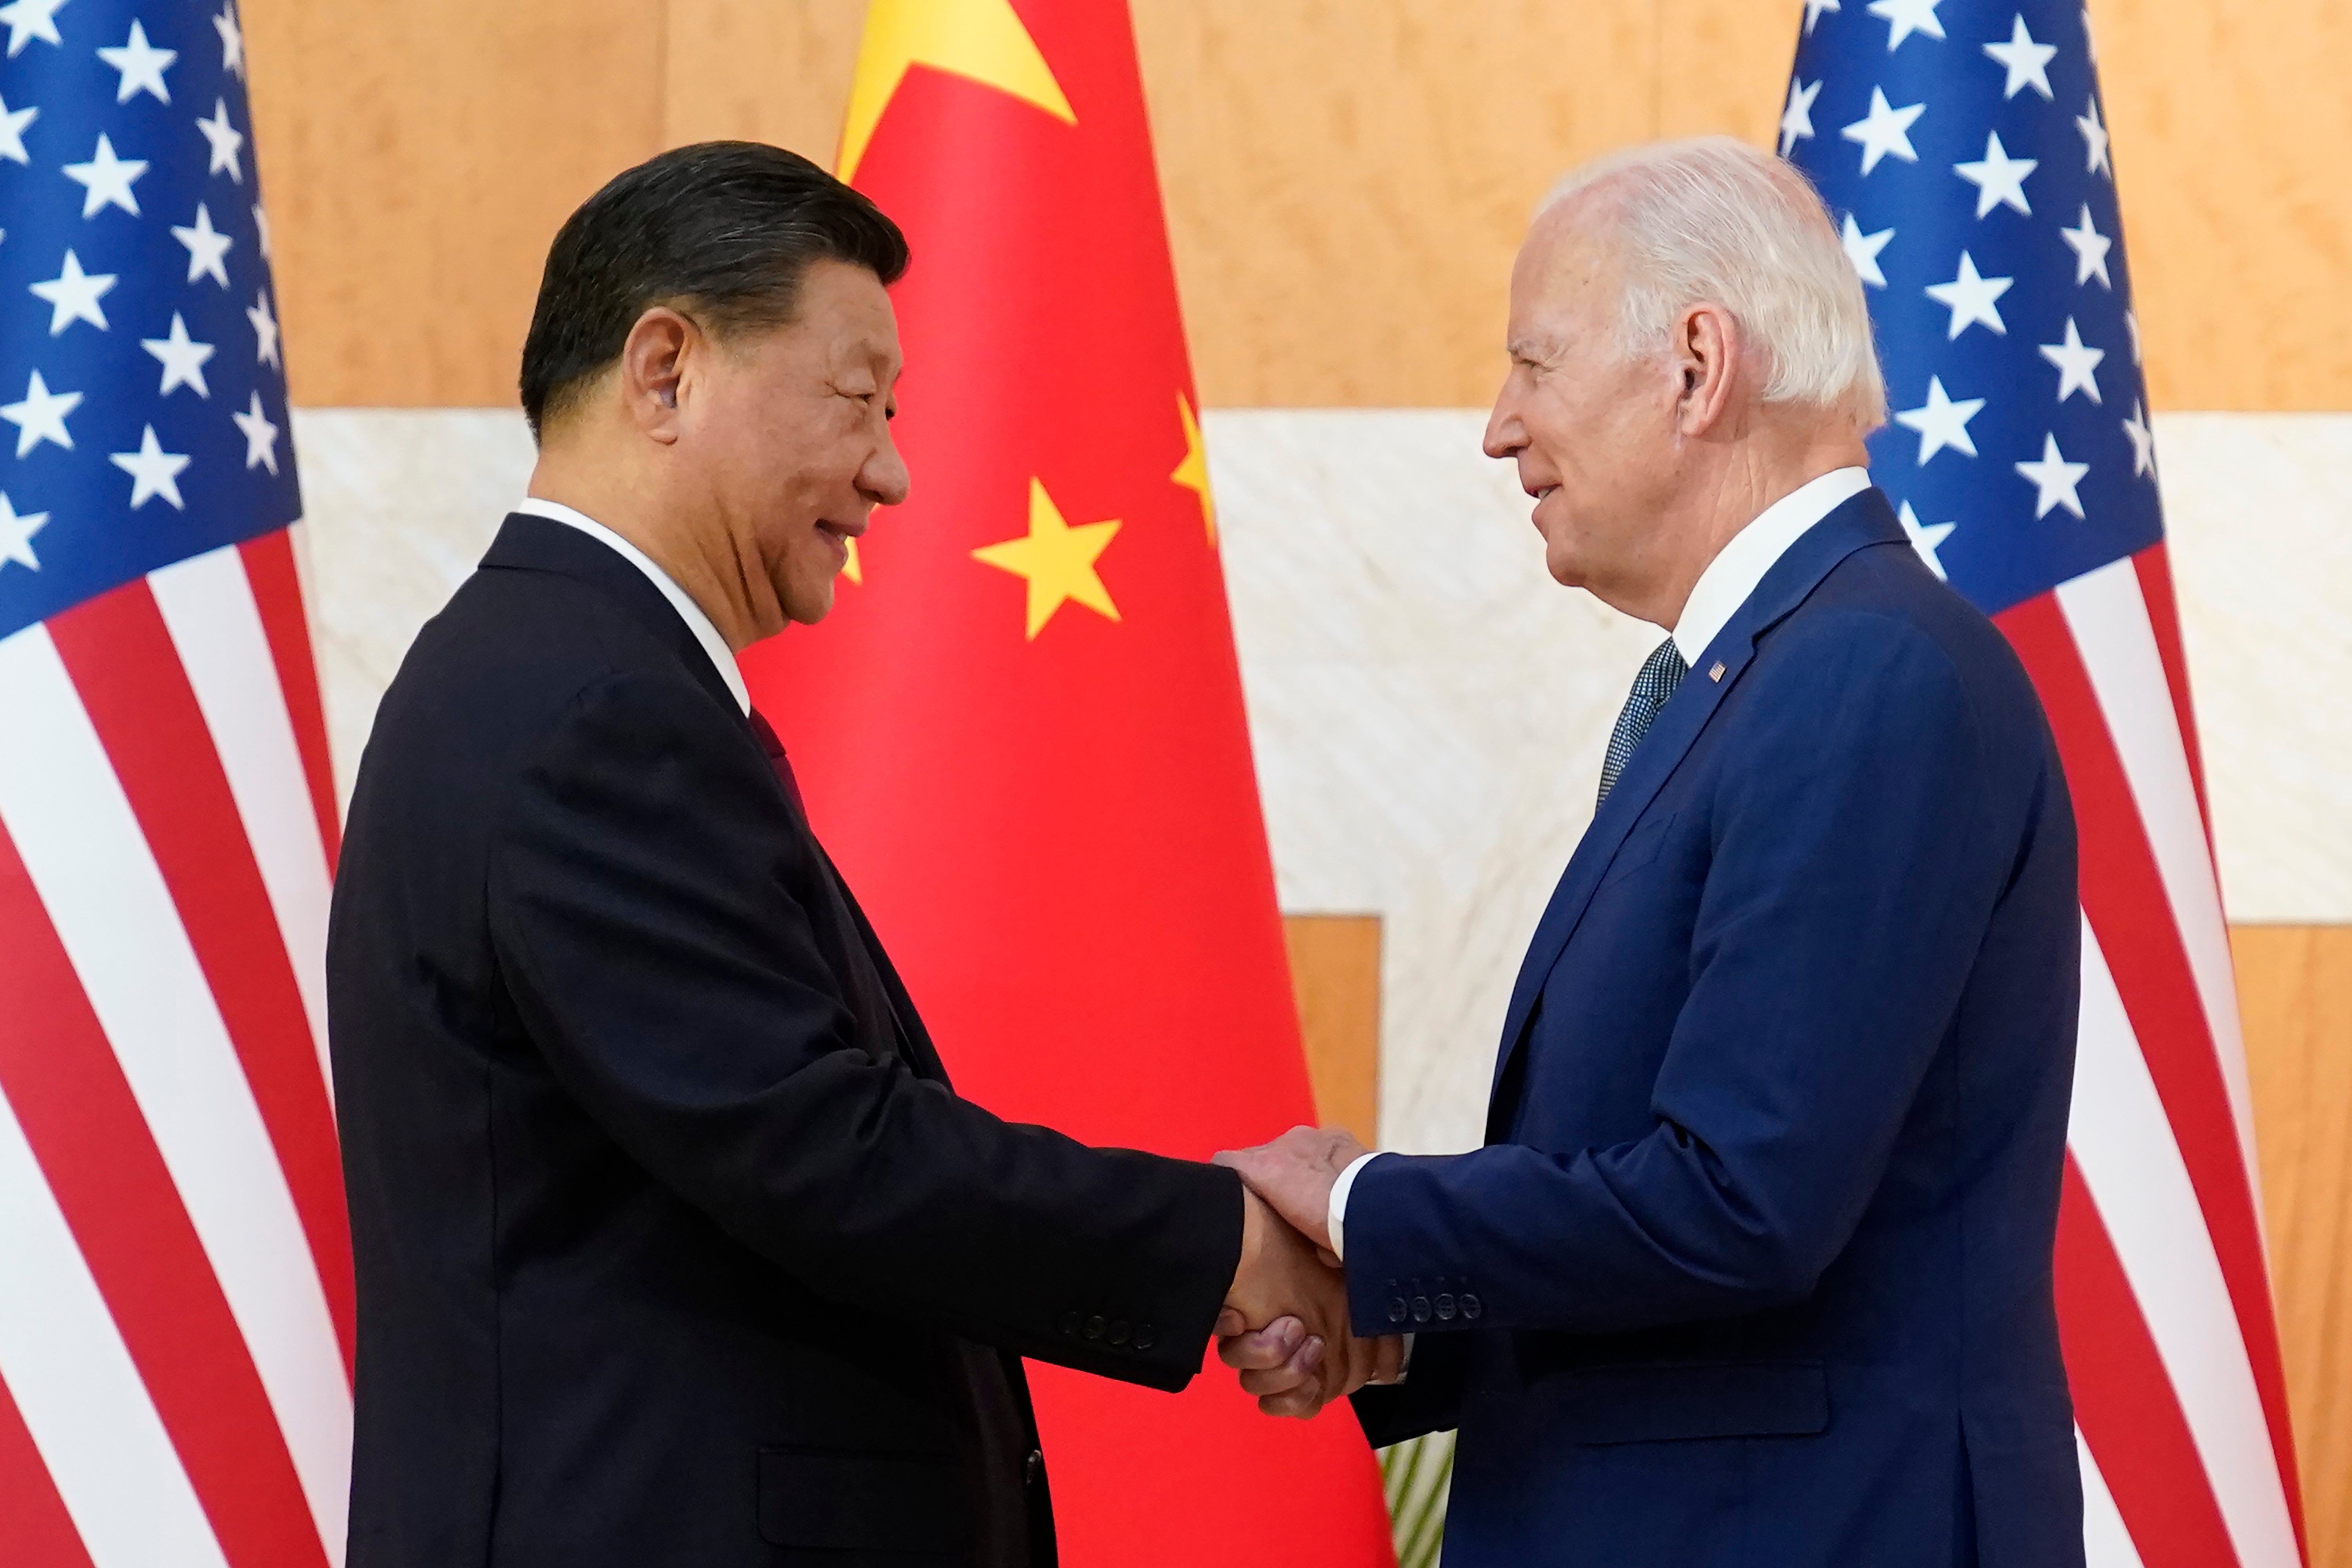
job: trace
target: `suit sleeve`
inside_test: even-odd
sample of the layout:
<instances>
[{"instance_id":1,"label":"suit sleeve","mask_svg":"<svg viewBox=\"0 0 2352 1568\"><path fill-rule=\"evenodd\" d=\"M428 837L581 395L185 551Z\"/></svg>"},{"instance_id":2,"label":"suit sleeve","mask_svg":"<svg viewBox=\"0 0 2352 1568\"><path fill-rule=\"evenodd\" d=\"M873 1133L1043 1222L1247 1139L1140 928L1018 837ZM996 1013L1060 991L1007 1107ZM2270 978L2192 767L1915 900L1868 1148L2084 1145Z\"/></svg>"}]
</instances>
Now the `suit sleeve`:
<instances>
[{"instance_id":1,"label":"suit sleeve","mask_svg":"<svg viewBox=\"0 0 2352 1568\"><path fill-rule=\"evenodd\" d=\"M1408 1375L1395 1385L1365 1386L1351 1396L1351 1403L1370 1445L1377 1449L1432 1432L1459 1427L1467 1365L1468 1343L1462 1335L1422 1333L1414 1342Z\"/></svg>"},{"instance_id":2,"label":"suit sleeve","mask_svg":"<svg viewBox=\"0 0 2352 1568\"><path fill-rule=\"evenodd\" d=\"M1381 1156L1362 1170L1350 1200L1348 1231L1351 1304L1360 1332L1387 1331L1416 1278L1476 1297L1479 1313L1412 1327L1612 1332L1747 1312L1803 1298L1851 1238L1885 1171L1896 1134L1943 1040L2017 850L1995 828L1999 784L1964 686L1943 651L1907 624L1859 612L1797 622L1759 654L1720 739L1721 781L1711 808L1712 855L1691 935L1691 984L1655 1082L1648 1134L1622 1145L1561 1152L1506 1144L1452 1157Z\"/></svg>"},{"instance_id":3,"label":"suit sleeve","mask_svg":"<svg viewBox=\"0 0 2352 1568\"><path fill-rule=\"evenodd\" d=\"M851 1018L793 886L807 887L808 852L785 824L764 757L707 697L648 675L625 674L584 691L541 744L501 814L487 887L496 953L522 1024L567 1092L646 1170L758 1252L824 1293L1023 1354L1160 1388L1181 1388L1195 1371L1239 1257L1242 1197L1231 1171L1136 1152L1089 1148L1047 1129L1009 1124L856 1045Z\"/></svg>"}]
</instances>

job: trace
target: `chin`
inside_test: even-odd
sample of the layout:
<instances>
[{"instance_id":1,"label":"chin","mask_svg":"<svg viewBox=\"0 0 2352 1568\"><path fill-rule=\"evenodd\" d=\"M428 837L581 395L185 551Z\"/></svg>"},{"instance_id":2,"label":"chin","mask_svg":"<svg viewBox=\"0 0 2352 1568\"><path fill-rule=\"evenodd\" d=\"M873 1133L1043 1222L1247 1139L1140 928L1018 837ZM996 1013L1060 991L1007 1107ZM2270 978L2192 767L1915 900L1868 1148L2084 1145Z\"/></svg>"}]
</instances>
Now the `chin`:
<instances>
[{"instance_id":1,"label":"chin","mask_svg":"<svg viewBox=\"0 0 2352 1568\"><path fill-rule=\"evenodd\" d=\"M1555 581L1565 587L1580 588L1587 586L1588 577L1573 552L1548 544L1546 554L1546 569Z\"/></svg>"},{"instance_id":2,"label":"chin","mask_svg":"<svg viewBox=\"0 0 2352 1568\"><path fill-rule=\"evenodd\" d=\"M782 599L787 616L792 622L813 626L824 619L834 607L835 600L835 582L829 578L818 584L797 587Z\"/></svg>"}]
</instances>

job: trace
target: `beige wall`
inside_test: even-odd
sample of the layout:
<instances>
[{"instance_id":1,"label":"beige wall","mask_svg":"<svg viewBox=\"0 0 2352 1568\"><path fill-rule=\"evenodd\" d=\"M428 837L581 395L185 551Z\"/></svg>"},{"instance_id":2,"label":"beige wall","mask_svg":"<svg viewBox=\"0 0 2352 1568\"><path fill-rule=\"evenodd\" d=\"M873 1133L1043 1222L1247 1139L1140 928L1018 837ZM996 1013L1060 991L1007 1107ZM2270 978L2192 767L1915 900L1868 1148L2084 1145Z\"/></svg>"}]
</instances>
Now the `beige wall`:
<instances>
[{"instance_id":1,"label":"beige wall","mask_svg":"<svg viewBox=\"0 0 2352 1568\"><path fill-rule=\"evenodd\" d=\"M1495 374L1504 276L1526 212L1553 174L1591 152L1654 135L1723 130L1765 141L1781 106L1798 5L1766 0L1134 0L1137 30L1202 395L1213 406L1433 406L1483 402ZM864 6L852 0L248 0L255 98L298 400L308 405L505 405L544 246L565 213L612 172L668 144L720 135L766 138L830 162ZM2093 0L2156 405L2168 409L2352 409L2352 188L2333 163L2352 139L2352 8L2322 0L2221 7L2200 0Z\"/></svg>"},{"instance_id":2,"label":"beige wall","mask_svg":"<svg viewBox=\"0 0 2352 1568\"><path fill-rule=\"evenodd\" d=\"M2352 1560L2352 1305L2341 1278L2352 1251L2352 927L2247 926L2231 934L2249 1056L2260 1069L2253 1077L2266 1227L2293 1419L2301 1456L2313 1568L2337 1568Z\"/></svg>"}]
</instances>

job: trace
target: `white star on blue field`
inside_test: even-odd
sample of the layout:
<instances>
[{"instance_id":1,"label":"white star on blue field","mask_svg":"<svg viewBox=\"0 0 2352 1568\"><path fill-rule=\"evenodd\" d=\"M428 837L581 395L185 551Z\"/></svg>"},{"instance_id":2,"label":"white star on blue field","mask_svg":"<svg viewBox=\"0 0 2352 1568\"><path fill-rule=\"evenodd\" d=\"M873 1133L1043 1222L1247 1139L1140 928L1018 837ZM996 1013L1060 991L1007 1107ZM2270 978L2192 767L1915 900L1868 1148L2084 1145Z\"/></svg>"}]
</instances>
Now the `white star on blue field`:
<instances>
[{"instance_id":1,"label":"white star on blue field","mask_svg":"<svg viewBox=\"0 0 2352 1568\"><path fill-rule=\"evenodd\" d=\"M8 0L0 6L0 638L168 563L286 527L302 512L291 452L285 447L286 389L257 172L251 161L243 35L233 0Z\"/></svg>"},{"instance_id":2,"label":"white star on blue field","mask_svg":"<svg viewBox=\"0 0 2352 1568\"><path fill-rule=\"evenodd\" d=\"M1781 149L1822 191L1869 300L1887 376L1892 420L1872 441L1873 472L1927 561L1983 609L1993 613L2159 540L2161 515L2108 137L2086 16L2073 1L2030 0L1999 8L1944 0L1806 0L1790 89L1780 127Z\"/></svg>"}]
</instances>

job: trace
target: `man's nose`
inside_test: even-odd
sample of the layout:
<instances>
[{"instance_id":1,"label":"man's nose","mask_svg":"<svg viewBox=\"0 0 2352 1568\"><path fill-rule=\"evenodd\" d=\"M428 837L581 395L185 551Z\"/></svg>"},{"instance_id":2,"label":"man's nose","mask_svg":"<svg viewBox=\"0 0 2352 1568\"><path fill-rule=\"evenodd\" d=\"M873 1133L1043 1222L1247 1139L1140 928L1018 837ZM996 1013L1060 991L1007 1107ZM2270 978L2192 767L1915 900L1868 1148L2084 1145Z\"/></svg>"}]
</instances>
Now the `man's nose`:
<instances>
[{"instance_id":1,"label":"man's nose","mask_svg":"<svg viewBox=\"0 0 2352 1568\"><path fill-rule=\"evenodd\" d=\"M888 506L902 504L909 495L911 480L908 470L894 442L886 434L883 442L859 475L859 487L876 505Z\"/></svg>"},{"instance_id":2,"label":"man's nose","mask_svg":"<svg viewBox=\"0 0 2352 1568\"><path fill-rule=\"evenodd\" d=\"M1526 434L1507 389L1498 395L1482 439L1482 450L1491 458L1503 459L1513 457L1528 444Z\"/></svg>"}]
</instances>

